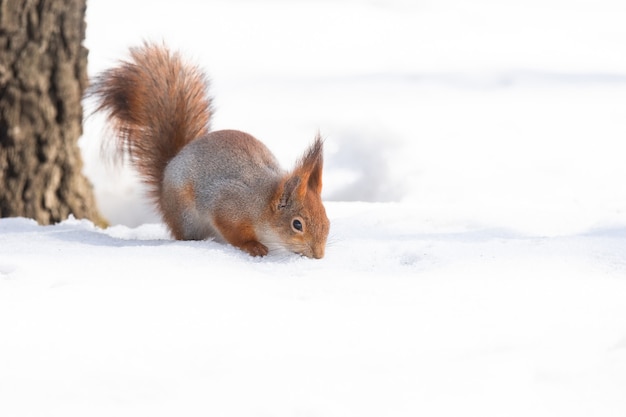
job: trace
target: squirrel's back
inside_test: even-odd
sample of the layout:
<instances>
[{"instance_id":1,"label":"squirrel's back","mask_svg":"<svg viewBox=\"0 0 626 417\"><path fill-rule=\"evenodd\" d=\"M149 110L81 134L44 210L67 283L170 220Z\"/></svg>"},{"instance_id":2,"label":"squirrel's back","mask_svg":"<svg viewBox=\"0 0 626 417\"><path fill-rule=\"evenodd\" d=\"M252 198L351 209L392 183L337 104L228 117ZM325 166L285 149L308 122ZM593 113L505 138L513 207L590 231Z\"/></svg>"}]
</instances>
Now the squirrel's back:
<instances>
[{"instance_id":1,"label":"squirrel's back","mask_svg":"<svg viewBox=\"0 0 626 417\"><path fill-rule=\"evenodd\" d=\"M162 186L163 174L168 163L189 143L209 133L211 114L211 99L208 95L208 80L204 73L196 66L184 61L179 53L172 52L163 45L145 43L142 47L130 48L130 60L121 62L118 66L105 71L95 78L87 94L96 98L98 103L96 110L106 112L108 121L117 135L119 150L128 152L142 179L148 185L150 194L158 204Z\"/></svg>"},{"instance_id":2,"label":"squirrel's back","mask_svg":"<svg viewBox=\"0 0 626 417\"><path fill-rule=\"evenodd\" d=\"M163 192L160 204L164 216L171 219L169 223L174 235L187 239L203 239L210 237L220 239L221 233L213 228L214 218L205 214L211 212L228 212L234 217L241 216L244 212L246 217L255 219L256 223L262 223L270 199L286 174L270 150L261 142L249 134L235 130L221 130L212 132L185 147L166 167L163 180Z\"/></svg>"}]
</instances>

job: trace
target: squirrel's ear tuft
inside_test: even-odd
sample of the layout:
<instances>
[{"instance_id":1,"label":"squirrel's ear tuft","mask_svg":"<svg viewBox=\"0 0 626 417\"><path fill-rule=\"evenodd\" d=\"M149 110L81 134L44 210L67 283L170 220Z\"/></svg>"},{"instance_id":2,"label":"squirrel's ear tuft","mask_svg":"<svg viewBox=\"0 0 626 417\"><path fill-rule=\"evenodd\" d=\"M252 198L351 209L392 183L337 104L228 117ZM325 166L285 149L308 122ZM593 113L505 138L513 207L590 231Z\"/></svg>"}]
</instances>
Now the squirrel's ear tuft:
<instances>
[{"instance_id":1,"label":"squirrel's ear tuft","mask_svg":"<svg viewBox=\"0 0 626 417\"><path fill-rule=\"evenodd\" d=\"M306 179L306 187L317 194L321 194L322 184L323 156L323 141L318 131L314 141L298 163L294 171L298 175Z\"/></svg>"},{"instance_id":2,"label":"squirrel's ear tuft","mask_svg":"<svg viewBox=\"0 0 626 417\"><path fill-rule=\"evenodd\" d=\"M295 201L304 201L307 192L313 192L319 195L321 193L322 183L323 153L323 141L318 133L313 143L296 165L294 169L280 185L275 198L275 208L280 209L288 207Z\"/></svg>"}]
</instances>

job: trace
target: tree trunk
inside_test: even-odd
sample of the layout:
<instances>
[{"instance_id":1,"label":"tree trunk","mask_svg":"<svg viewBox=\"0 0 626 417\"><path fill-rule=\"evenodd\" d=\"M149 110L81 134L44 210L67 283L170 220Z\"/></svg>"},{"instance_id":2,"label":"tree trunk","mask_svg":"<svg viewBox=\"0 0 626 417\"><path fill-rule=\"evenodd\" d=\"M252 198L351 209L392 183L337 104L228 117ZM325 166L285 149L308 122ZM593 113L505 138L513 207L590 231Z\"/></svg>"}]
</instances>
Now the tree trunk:
<instances>
[{"instance_id":1,"label":"tree trunk","mask_svg":"<svg viewBox=\"0 0 626 417\"><path fill-rule=\"evenodd\" d=\"M81 98L87 83L87 49L82 45L85 35L85 0L0 0L0 217L21 216L33 218L43 225L65 220L71 213L78 218L87 218L100 223L91 185L82 173L82 161L77 141L82 133L82 111Z\"/></svg>"}]
</instances>

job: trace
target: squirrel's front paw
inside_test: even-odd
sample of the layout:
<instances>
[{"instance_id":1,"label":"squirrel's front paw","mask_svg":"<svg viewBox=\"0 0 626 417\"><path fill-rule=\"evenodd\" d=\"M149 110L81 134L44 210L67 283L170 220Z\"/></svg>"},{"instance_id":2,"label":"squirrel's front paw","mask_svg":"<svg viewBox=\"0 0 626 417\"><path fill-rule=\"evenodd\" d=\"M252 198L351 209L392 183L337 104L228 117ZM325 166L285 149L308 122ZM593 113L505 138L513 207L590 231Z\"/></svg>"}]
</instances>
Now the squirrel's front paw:
<instances>
[{"instance_id":1,"label":"squirrel's front paw","mask_svg":"<svg viewBox=\"0 0 626 417\"><path fill-rule=\"evenodd\" d=\"M267 247L261 243L257 241L250 241L243 244L241 248L252 256L256 257L257 256L263 256L267 255L269 251Z\"/></svg>"}]
</instances>

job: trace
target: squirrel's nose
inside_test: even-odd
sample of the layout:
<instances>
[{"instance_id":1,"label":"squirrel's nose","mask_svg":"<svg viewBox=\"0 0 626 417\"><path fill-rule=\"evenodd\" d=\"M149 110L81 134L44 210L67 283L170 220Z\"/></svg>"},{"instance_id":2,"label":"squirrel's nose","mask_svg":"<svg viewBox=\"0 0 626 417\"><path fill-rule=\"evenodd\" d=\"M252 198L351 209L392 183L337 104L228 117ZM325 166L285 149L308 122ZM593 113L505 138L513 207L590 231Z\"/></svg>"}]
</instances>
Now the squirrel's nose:
<instances>
[{"instance_id":1,"label":"squirrel's nose","mask_svg":"<svg viewBox=\"0 0 626 417\"><path fill-rule=\"evenodd\" d=\"M320 246L318 247L314 247L312 251L313 256L312 257L316 259L320 259L324 257L325 249L325 247L324 246Z\"/></svg>"}]
</instances>

